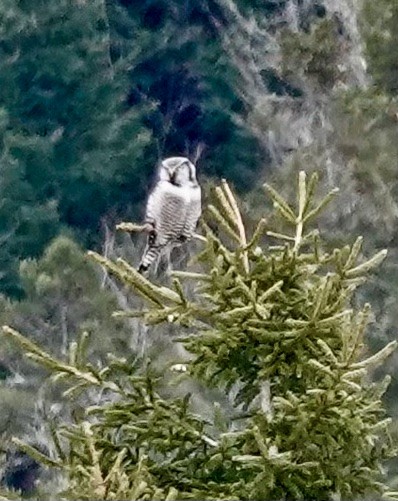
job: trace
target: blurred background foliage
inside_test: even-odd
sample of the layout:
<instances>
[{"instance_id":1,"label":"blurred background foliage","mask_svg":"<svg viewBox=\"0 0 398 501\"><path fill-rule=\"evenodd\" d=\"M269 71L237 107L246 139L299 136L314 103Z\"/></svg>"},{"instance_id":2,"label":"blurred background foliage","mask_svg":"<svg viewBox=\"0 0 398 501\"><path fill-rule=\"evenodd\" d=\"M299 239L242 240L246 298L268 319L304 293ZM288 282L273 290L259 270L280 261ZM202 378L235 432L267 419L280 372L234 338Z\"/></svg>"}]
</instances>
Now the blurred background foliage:
<instances>
[{"instance_id":1,"label":"blurred background foliage","mask_svg":"<svg viewBox=\"0 0 398 501\"><path fill-rule=\"evenodd\" d=\"M371 300L376 320L369 332L370 349L375 350L396 337L398 281L398 139L398 46L397 41L398 1L310 0L91 0L4 0L0 6L0 259L1 319L37 340L54 354L63 354L68 343L85 330L92 334L93 359L102 360L108 352L139 352L146 330L136 322L123 322L112 317L110 313L132 301L122 289L85 260L85 249L91 248L112 256L123 255L136 264L143 242L114 234L115 222L140 218L153 180L154 166L161 157L182 153L197 162L200 181L208 191L215 180L224 177L235 187L253 218L268 213L260 195L262 182L271 182L288 197L294 195L294 183L298 170L320 171L325 192L333 186L340 186L339 201L323 216L322 225L328 229L331 248L363 234L366 254L387 247L390 256L358 301ZM6 344L0 345L0 432L9 434L34 423L40 374ZM392 373L392 385L386 397L391 411L397 417L398 359L395 355L382 370ZM161 354L171 333L154 329L152 339ZM398 476L398 464L391 465L391 477Z\"/></svg>"}]
</instances>

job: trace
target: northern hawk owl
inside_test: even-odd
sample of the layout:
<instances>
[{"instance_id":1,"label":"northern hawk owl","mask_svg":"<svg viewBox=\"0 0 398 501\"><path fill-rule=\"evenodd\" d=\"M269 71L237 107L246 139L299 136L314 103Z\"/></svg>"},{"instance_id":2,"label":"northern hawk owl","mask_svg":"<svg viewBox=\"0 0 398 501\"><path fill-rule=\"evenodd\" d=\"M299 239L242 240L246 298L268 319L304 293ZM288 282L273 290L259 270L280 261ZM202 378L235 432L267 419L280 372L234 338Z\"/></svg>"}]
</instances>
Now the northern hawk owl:
<instances>
[{"instance_id":1,"label":"northern hawk owl","mask_svg":"<svg viewBox=\"0 0 398 501\"><path fill-rule=\"evenodd\" d=\"M193 163L185 157L171 157L164 160L160 163L157 183L149 197L146 209L145 223L149 226L149 234L146 248L138 269L140 273L145 272L158 257L165 248L171 248L187 241L193 236L199 218L201 214L201 189L196 178L196 169Z\"/></svg>"}]
</instances>

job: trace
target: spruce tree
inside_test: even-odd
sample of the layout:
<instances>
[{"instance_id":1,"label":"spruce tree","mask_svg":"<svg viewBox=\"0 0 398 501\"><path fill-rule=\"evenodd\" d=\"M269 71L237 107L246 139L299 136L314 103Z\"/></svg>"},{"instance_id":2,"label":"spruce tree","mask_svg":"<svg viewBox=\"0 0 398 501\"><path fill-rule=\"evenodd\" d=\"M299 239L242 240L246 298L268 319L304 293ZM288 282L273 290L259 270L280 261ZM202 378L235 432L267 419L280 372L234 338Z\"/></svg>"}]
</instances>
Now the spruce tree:
<instances>
[{"instance_id":1,"label":"spruce tree","mask_svg":"<svg viewBox=\"0 0 398 501\"><path fill-rule=\"evenodd\" d=\"M336 189L317 204L314 195L317 179L315 174L309 180L300 172L296 207L288 203L271 186L265 186L284 230L272 231L265 219L260 220L251 235L247 235L238 203L226 181L215 190L215 200L203 218L202 252L197 256L202 272L175 271L171 286L157 285L142 276L122 258L114 262L91 251L90 256L145 300L146 308L116 314L142 317L147 324L171 323L179 326L182 341L190 356L172 369L228 393L235 407L232 415L216 405L213 420L192 412L189 394L181 398L162 398L159 376L151 365L111 356L107 367L99 367L86 359L87 335L71 343L68 361L57 359L11 327L3 327L4 335L20 346L29 358L50 370L53 379L67 385L65 396L73 402L84 401L87 407L72 419L51 427L56 453L50 457L15 438L14 442L40 462L64 471L69 486L57 499L128 499L307 500L354 499L369 495L398 496L383 484L384 461L394 454L382 398L390 380L373 381L373 369L384 362L397 346L395 340L373 355L367 354L364 336L370 317L370 306L354 307L355 290L366 280L366 275L386 258L384 249L367 261L361 258L362 238L328 254L319 231L310 228L320 212L335 195ZM195 298L187 297L183 282L192 280L198 285ZM122 228L131 231L139 229L138 225L126 224Z\"/></svg>"}]
</instances>

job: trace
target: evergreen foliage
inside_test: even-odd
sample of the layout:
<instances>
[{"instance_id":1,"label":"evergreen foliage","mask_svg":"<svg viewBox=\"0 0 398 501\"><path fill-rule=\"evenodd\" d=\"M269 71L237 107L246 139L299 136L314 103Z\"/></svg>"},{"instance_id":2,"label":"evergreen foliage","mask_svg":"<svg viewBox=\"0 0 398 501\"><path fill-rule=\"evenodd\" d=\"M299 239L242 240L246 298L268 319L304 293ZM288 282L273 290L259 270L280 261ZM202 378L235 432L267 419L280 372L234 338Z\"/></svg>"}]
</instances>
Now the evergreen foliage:
<instances>
[{"instance_id":1,"label":"evergreen foliage","mask_svg":"<svg viewBox=\"0 0 398 501\"><path fill-rule=\"evenodd\" d=\"M20 278L25 298L21 301L7 301L3 298L1 317L3 322L11 323L18 329L25 329L29 326L32 339L38 342L57 355L66 351L70 341L75 339L81 331L88 331L94 336L90 356L102 359L111 350L118 354L124 352L128 344L128 334L122 321L110 317L118 303L113 294L102 286L101 277L96 266L87 258L83 250L72 240L66 237L58 237L52 241L41 258L22 261L20 265ZM8 352L7 357L11 365L14 365L15 359ZM113 338L109 339L110 330Z\"/></svg>"},{"instance_id":2,"label":"evergreen foliage","mask_svg":"<svg viewBox=\"0 0 398 501\"><path fill-rule=\"evenodd\" d=\"M132 56L116 62L111 61L108 19L104 1L82 2L76 1L55 0L48 2L3 2L0 7L2 42L0 49L0 112L2 181L0 185L0 218L2 230L0 258L5 265L0 278L0 288L4 293L21 295L17 278L18 260L39 255L47 243L59 232L61 223L86 231L97 229L100 219L107 211L116 210L130 201L130 193L125 187L134 187L139 197L144 196L143 181L138 165L150 140L150 133L143 123L144 104L131 110L127 105L128 86L127 69L133 64Z\"/></svg>"},{"instance_id":3,"label":"evergreen foliage","mask_svg":"<svg viewBox=\"0 0 398 501\"><path fill-rule=\"evenodd\" d=\"M162 397L153 367L110 356L109 365L100 367L86 361L87 337L71 343L67 361L54 357L11 327L4 327L3 333L24 351L29 358L47 368L54 380L67 385L65 392L72 404L85 395L86 409L70 422L66 420L52 431L57 454L50 457L15 438L15 443L43 464L61 469L67 477L68 488L59 496L68 499L236 499L328 500L335 496L346 500L380 493L389 498L397 495L383 486L383 462L394 453L388 431L390 419L386 417L381 398L389 383L389 377L380 382L372 382L373 368L383 363L396 347L395 340L373 355L366 353L364 337L370 314L370 307L355 308L353 300L356 289L366 280L366 275L383 261L387 252L381 251L367 261L360 260L362 239L327 254L318 231L309 229L317 216L335 194L335 190L319 203L313 198L318 178L314 174L307 183L305 172L300 172L296 208L269 186L265 187L286 227L286 233L272 232L262 218L251 235L247 235L237 201L226 182L216 189L214 205L210 205L204 223L203 250L197 258L202 264L202 273L175 271L172 285L168 287L149 282L122 258L114 262L91 251L93 258L143 298L148 306L144 310L122 312L118 315L143 317L148 324L171 323L180 327L182 341L191 356L173 369L185 372L185 376L225 390L234 402L234 415L226 415L216 406L213 420L194 414L189 405L189 395L175 399ZM185 296L183 282L193 280L198 284L195 298ZM87 390L99 394L87 406Z\"/></svg>"},{"instance_id":4,"label":"evergreen foliage","mask_svg":"<svg viewBox=\"0 0 398 501\"><path fill-rule=\"evenodd\" d=\"M113 294L103 286L103 276L97 266L89 260L82 249L72 240L66 237L58 237L49 245L41 259L32 259L20 262L20 276L25 298L20 301L10 300L5 297L0 297L0 316L2 324L6 323L21 331L29 331L30 339L57 356L65 356L70 343L74 341L84 332L91 334L91 341L87 355L90 360L105 361L108 351L119 355L129 350L132 343L131 330L123 319L112 318L112 312L119 306ZM0 387L0 433L7 437L24 431L34 437L41 434L41 427L39 423L43 418L43 408L47 406L45 400L50 400L58 407L62 404L61 389L43 387L43 370L27 361L11 343L3 342L0 345L0 360L4 365L0 373L4 379Z\"/></svg>"}]
</instances>

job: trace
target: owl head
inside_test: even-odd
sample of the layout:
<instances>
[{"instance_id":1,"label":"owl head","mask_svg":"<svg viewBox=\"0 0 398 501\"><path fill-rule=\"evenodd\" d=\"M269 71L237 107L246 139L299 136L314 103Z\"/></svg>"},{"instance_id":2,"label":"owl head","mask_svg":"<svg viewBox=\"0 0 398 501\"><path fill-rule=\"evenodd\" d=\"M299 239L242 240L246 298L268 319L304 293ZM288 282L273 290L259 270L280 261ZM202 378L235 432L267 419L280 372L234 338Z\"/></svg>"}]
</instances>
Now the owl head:
<instances>
[{"instance_id":1,"label":"owl head","mask_svg":"<svg viewBox=\"0 0 398 501\"><path fill-rule=\"evenodd\" d=\"M184 186L190 183L197 183L196 178L196 169L194 165L188 158L184 157L171 157L161 161L159 174L160 180L167 181L177 186Z\"/></svg>"}]
</instances>

